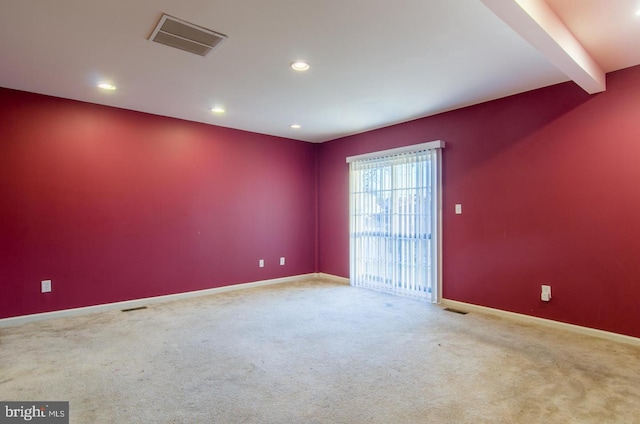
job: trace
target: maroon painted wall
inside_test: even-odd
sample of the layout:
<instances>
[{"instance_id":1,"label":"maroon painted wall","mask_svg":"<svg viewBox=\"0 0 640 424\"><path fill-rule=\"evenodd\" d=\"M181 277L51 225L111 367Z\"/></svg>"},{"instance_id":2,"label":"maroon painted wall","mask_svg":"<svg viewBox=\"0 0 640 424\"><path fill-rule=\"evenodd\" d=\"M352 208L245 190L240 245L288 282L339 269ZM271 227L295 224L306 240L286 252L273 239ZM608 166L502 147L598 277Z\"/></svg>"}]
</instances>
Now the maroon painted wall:
<instances>
[{"instance_id":1,"label":"maroon painted wall","mask_svg":"<svg viewBox=\"0 0 640 424\"><path fill-rule=\"evenodd\" d=\"M5 89L0 89L0 318L194 290L314 272L316 264L316 145L295 141ZM53 279L53 292L40 294L40 280ZM278 266L278 257L286 256L286 266ZM258 259L264 258L267 266L258 269Z\"/></svg>"},{"instance_id":2,"label":"maroon painted wall","mask_svg":"<svg viewBox=\"0 0 640 424\"><path fill-rule=\"evenodd\" d=\"M607 75L608 87L605 93L589 96L573 83L562 84L322 144L319 151L319 271L348 277L348 169L345 156L441 139L447 142L443 155L443 285L444 298L640 337L640 151L640 66ZM552 300L548 304L539 300L541 284L552 284ZM454 203L463 204L463 215L454 215Z\"/></svg>"},{"instance_id":3,"label":"maroon painted wall","mask_svg":"<svg viewBox=\"0 0 640 424\"><path fill-rule=\"evenodd\" d=\"M640 66L608 75L608 91L589 97L571 82L318 145L4 89L0 89L0 318L207 288L319 271L348 277L348 172L345 156L439 139L448 142L444 154L444 297L452 299L640 337L637 309L640 297L640 229L640 165ZM552 284L554 297L549 304L539 301L540 284ZM39 294L39 281L53 279L53 293ZM463 215L453 214L453 203L463 203ZM279 256L287 256L286 267L276 265ZM266 268L257 268L259 258L266 259Z\"/></svg>"}]
</instances>

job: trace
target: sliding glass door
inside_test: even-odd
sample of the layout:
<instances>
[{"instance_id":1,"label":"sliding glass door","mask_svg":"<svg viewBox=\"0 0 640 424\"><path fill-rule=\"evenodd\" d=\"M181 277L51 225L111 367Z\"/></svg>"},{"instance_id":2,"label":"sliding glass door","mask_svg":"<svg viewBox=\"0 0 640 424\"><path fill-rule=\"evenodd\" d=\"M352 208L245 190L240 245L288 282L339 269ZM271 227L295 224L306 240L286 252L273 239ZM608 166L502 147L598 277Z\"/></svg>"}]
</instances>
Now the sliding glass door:
<instances>
[{"instance_id":1,"label":"sliding glass door","mask_svg":"<svg viewBox=\"0 0 640 424\"><path fill-rule=\"evenodd\" d=\"M439 279L440 221L440 151L443 142L433 142L420 145L349 158L350 179L350 277L352 285L370 288L407 296L422 298L434 302L438 300Z\"/></svg>"}]
</instances>

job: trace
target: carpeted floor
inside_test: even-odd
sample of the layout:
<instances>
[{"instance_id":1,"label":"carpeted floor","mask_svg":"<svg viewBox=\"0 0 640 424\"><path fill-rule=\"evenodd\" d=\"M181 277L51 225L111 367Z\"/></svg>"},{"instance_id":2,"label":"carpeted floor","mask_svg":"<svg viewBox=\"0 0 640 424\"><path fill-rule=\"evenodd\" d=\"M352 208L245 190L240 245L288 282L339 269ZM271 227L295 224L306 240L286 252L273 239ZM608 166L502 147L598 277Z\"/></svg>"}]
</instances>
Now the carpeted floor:
<instances>
[{"instance_id":1,"label":"carpeted floor","mask_svg":"<svg viewBox=\"0 0 640 424\"><path fill-rule=\"evenodd\" d=\"M640 348L478 314L459 315L422 302L319 280L308 280L151 305L146 309L129 312L115 311L33 323L0 329L0 400L70 400L70 423L550 423L640 423Z\"/></svg>"}]
</instances>

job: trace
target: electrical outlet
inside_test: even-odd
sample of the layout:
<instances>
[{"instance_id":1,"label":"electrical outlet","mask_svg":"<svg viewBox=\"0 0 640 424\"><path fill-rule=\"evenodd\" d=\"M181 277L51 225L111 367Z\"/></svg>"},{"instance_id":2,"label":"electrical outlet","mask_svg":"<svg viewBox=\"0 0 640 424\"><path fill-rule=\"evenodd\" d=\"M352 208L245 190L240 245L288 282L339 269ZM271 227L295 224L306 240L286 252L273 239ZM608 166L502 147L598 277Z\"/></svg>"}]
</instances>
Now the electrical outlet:
<instances>
[{"instance_id":1,"label":"electrical outlet","mask_svg":"<svg viewBox=\"0 0 640 424\"><path fill-rule=\"evenodd\" d=\"M285 265L285 257L281 257L280 260L280 264L281 266Z\"/></svg>"},{"instance_id":2,"label":"electrical outlet","mask_svg":"<svg viewBox=\"0 0 640 424\"><path fill-rule=\"evenodd\" d=\"M42 280L41 283L41 292L44 293L50 292L52 291L51 284L51 280Z\"/></svg>"},{"instance_id":3,"label":"electrical outlet","mask_svg":"<svg viewBox=\"0 0 640 424\"><path fill-rule=\"evenodd\" d=\"M549 301L551 298L551 286L549 285L542 285L541 288L541 300L544 301Z\"/></svg>"},{"instance_id":4,"label":"electrical outlet","mask_svg":"<svg viewBox=\"0 0 640 424\"><path fill-rule=\"evenodd\" d=\"M260 259L259 262L259 267L264 267L264 259Z\"/></svg>"}]
</instances>

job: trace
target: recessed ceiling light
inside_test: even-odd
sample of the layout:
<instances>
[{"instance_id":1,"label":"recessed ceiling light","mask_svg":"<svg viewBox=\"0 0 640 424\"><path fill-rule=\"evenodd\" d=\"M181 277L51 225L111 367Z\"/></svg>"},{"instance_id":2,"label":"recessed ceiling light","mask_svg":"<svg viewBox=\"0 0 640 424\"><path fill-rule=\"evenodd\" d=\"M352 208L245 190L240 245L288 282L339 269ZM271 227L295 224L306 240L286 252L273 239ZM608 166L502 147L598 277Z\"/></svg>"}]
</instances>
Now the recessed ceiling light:
<instances>
[{"instance_id":1,"label":"recessed ceiling light","mask_svg":"<svg viewBox=\"0 0 640 424\"><path fill-rule=\"evenodd\" d=\"M215 107L210 110L214 113L219 114L225 113L225 109L221 107Z\"/></svg>"},{"instance_id":2,"label":"recessed ceiling light","mask_svg":"<svg viewBox=\"0 0 640 424\"><path fill-rule=\"evenodd\" d=\"M640 9L639 8L636 12L636 15L640 16Z\"/></svg>"},{"instance_id":3,"label":"recessed ceiling light","mask_svg":"<svg viewBox=\"0 0 640 424\"><path fill-rule=\"evenodd\" d=\"M299 124L292 124L291 123L290 128L295 129L300 129L301 127L301 125Z\"/></svg>"},{"instance_id":4,"label":"recessed ceiling light","mask_svg":"<svg viewBox=\"0 0 640 424\"><path fill-rule=\"evenodd\" d=\"M290 65L293 70L300 71L305 71L309 69L311 67L310 66L307 62L301 61L294 61L296 62L292 62L291 65Z\"/></svg>"},{"instance_id":5,"label":"recessed ceiling light","mask_svg":"<svg viewBox=\"0 0 640 424\"><path fill-rule=\"evenodd\" d=\"M111 91L116 90L116 86L113 85L108 83L103 82L98 84L98 87L102 89Z\"/></svg>"}]
</instances>

